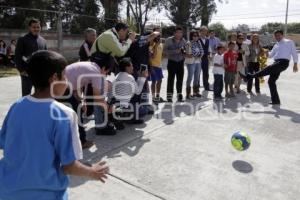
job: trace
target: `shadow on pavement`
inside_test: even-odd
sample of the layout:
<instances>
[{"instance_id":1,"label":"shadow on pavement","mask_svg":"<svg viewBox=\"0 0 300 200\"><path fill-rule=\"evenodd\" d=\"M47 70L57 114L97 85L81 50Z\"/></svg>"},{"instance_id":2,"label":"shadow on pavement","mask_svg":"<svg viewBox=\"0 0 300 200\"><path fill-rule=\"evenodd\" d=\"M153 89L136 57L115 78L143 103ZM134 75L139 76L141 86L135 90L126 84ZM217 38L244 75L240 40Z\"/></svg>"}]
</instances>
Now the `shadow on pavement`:
<instances>
[{"instance_id":1,"label":"shadow on pavement","mask_svg":"<svg viewBox=\"0 0 300 200\"><path fill-rule=\"evenodd\" d=\"M244 174L251 173L253 170L253 168L251 164L245 161L239 160L237 160L233 162L232 165L235 170L241 173L246 173Z\"/></svg>"}]
</instances>

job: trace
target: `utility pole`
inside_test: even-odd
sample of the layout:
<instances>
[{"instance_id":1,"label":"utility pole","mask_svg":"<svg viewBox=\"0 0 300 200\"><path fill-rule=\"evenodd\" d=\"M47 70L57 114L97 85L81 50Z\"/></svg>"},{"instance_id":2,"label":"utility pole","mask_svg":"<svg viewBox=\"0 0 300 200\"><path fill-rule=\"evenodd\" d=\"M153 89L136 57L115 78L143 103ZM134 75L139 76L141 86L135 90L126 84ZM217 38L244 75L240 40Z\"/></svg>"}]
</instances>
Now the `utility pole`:
<instances>
[{"instance_id":1,"label":"utility pole","mask_svg":"<svg viewBox=\"0 0 300 200\"><path fill-rule=\"evenodd\" d=\"M286 36L287 33L288 19L289 3L289 0L287 0L286 11L285 22L285 26L284 33Z\"/></svg>"},{"instance_id":2,"label":"utility pole","mask_svg":"<svg viewBox=\"0 0 300 200\"><path fill-rule=\"evenodd\" d=\"M57 44L58 52L61 53L62 53L63 49L63 32L62 28L63 30L62 25L62 14L63 13L59 12L57 14Z\"/></svg>"}]
</instances>

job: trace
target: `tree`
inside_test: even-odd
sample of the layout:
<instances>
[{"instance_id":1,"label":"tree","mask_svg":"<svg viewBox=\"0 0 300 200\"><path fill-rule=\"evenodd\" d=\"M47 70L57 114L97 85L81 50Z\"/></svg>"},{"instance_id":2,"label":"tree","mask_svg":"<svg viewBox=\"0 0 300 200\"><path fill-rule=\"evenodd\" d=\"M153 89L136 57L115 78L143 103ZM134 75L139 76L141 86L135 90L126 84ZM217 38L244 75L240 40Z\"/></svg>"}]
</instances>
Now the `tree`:
<instances>
[{"instance_id":1,"label":"tree","mask_svg":"<svg viewBox=\"0 0 300 200\"><path fill-rule=\"evenodd\" d=\"M234 27L234 31L245 33L243 32L250 32L250 29L248 25L246 24L238 24L238 25L235 29Z\"/></svg>"},{"instance_id":2,"label":"tree","mask_svg":"<svg viewBox=\"0 0 300 200\"><path fill-rule=\"evenodd\" d=\"M300 23L289 23L287 28L287 32L290 33L300 34Z\"/></svg>"},{"instance_id":3,"label":"tree","mask_svg":"<svg viewBox=\"0 0 300 200\"><path fill-rule=\"evenodd\" d=\"M186 27L193 25L191 24L196 24L197 21L200 16L199 12L200 12L201 5L196 1L190 0L161 0L161 5L170 13L166 13L168 17L174 24L179 25Z\"/></svg>"},{"instance_id":4,"label":"tree","mask_svg":"<svg viewBox=\"0 0 300 200\"><path fill-rule=\"evenodd\" d=\"M173 22L178 25L190 26L193 25L197 24L197 22L201 20L201 25L205 25L207 26L213 14L217 12L215 0L162 0L161 3L165 9L169 11L169 15L168 16L172 22ZM222 3L224 1L222 0L217 0Z\"/></svg>"},{"instance_id":5,"label":"tree","mask_svg":"<svg viewBox=\"0 0 300 200\"><path fill-rule=\"evenodd\" d=\"M131 13L132 13L134 18L137 25L137 31L143 34L145 30L145 26L148 20L148 15L150 11L158 5L159 1L160 0L126 0L127 4L130 9Z\"/></svg>"},{"instance_id":6,"label":"tree","mask_svg":"<svg viewBox=\"0 0 300 200\"><path fill-rule=\"evenodd\" d=\"M209 29L212 30L214 30L217 36L222 40L227 40L227 33L228 31L222 23L218 22L217 23L211 24L209 25Z\"/></svg>"},{"instance_id":7,"label":"tree","mask_svg":"<svg viewBox=\"0 0 300 200\"><path fill-rule=\"evenodd\" d=\"M100 25L100 21L98 18L99 11L99 7L96 2L95 0L84 0L86 1L81 1L81 3L79 2L78 6L77 10L78 9L76 13L84 15L82 16L76 16L72 19L71 24L71 33L82 33L84 29L89 28L87 27L94 28L100 30L102 29Z\"/></svg>"},{"instance_id":8,"label":"tree","mask_svg":"<svg viewBox=\"0 0 300 200\"><path fill-rule=\"evenodd\" d=\"M118 5L120 4L122 0L100 0L100 1L102 5L105 10L104 19L105 17L105 28L108 29L113 27L118 21L119 13L119 9Z\"/></svg>"},{"instance_id":9,"label":"tree","mask_svg":"<svg viewBox=\"0 0 300 200\"><path fill-rule=\"evenodd\" d=\"M20 1L16 0L2 0L4 1L0 1L0 5L3 6L7 6L7 8L0 8L0 13L3 13L2 19L0 21L0 25L1 27L10 28L14 28L18 29L22 28L26 28L27 26L26 22L27 22L29 18L34 18L32 17L38 18L41 22L42 25L46 25L46 15L44 12L34 11L26 9L27 8L31 8L46 9L47 7L51 2L51 0L45 0L41 1L35 0L24 0Z\"/></svg>"}]
</instances>

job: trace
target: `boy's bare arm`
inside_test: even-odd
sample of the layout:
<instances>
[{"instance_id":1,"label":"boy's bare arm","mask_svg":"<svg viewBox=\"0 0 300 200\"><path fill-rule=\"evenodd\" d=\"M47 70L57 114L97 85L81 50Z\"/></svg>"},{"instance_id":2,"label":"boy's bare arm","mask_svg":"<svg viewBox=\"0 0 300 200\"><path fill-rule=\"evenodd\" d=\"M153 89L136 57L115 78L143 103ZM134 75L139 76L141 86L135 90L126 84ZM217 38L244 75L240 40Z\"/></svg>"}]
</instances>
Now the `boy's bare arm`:
<instances>
[{"instance_id":1,"label":"boy's bare arm","mask_svg":"<svg viewBox=\"0 0 300 200\"><path fill-rule=\"evenodd\" d=\"M73 163L62 167L65 174L79 176L89 178L94 180L98 180L104 183L105 183L105 179L107 179L107 174L109 173L109 169L105 162L101 162L94 165L90 167L91 166L87 166L78 161L74 161Z\"/></svg>"}]
</instances>

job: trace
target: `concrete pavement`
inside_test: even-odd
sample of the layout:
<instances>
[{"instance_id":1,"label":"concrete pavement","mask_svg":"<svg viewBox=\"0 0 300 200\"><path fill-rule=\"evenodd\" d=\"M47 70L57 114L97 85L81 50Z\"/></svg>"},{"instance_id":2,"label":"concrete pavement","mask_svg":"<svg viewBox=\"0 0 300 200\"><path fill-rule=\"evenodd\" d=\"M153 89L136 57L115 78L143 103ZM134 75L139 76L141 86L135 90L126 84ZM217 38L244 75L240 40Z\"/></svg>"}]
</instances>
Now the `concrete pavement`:
<instances>
[{"instance_id":1,"label":"concrete pavement","mask_svg":"<svg viewBox=\"0 0 300 200\"><path fill-rule=\"evenodd\" d=\"M291 67L285 72L283 72L278 82L278 88L282 102L282 106L269 106L269 91L266 84L262 85L262 94L254 97L244 93L239 95L234 99L215 104L212 100L212 93L203 93L204 98L183 104L173 105L161 104L155 115L147 120L146 125L134 126L128 125L124 131L120 131L116 137L103 137L95 136L93 129L93 121L87 123L88 137L96 141L96 146L84 152L84 160L91 163L95 163L103 159L107 161L111 169L111 174L106 184L75 177L71 177L71 185L69 191L71 200L87 199L126 200L156 200L160 199L173 200L233 200L271 200L300 200L300 97L300 74L293 74ZM17 99L20 92L20 82L18 77L0 79L0 120L1 124L10 104ZM250 135L252 143L249 149L244 152L238 152L231 147L230 140L232 134L237 131L244 131ZM163 94L165 94L165 82L164 82Z\"/></svg>"}]
</instances>

